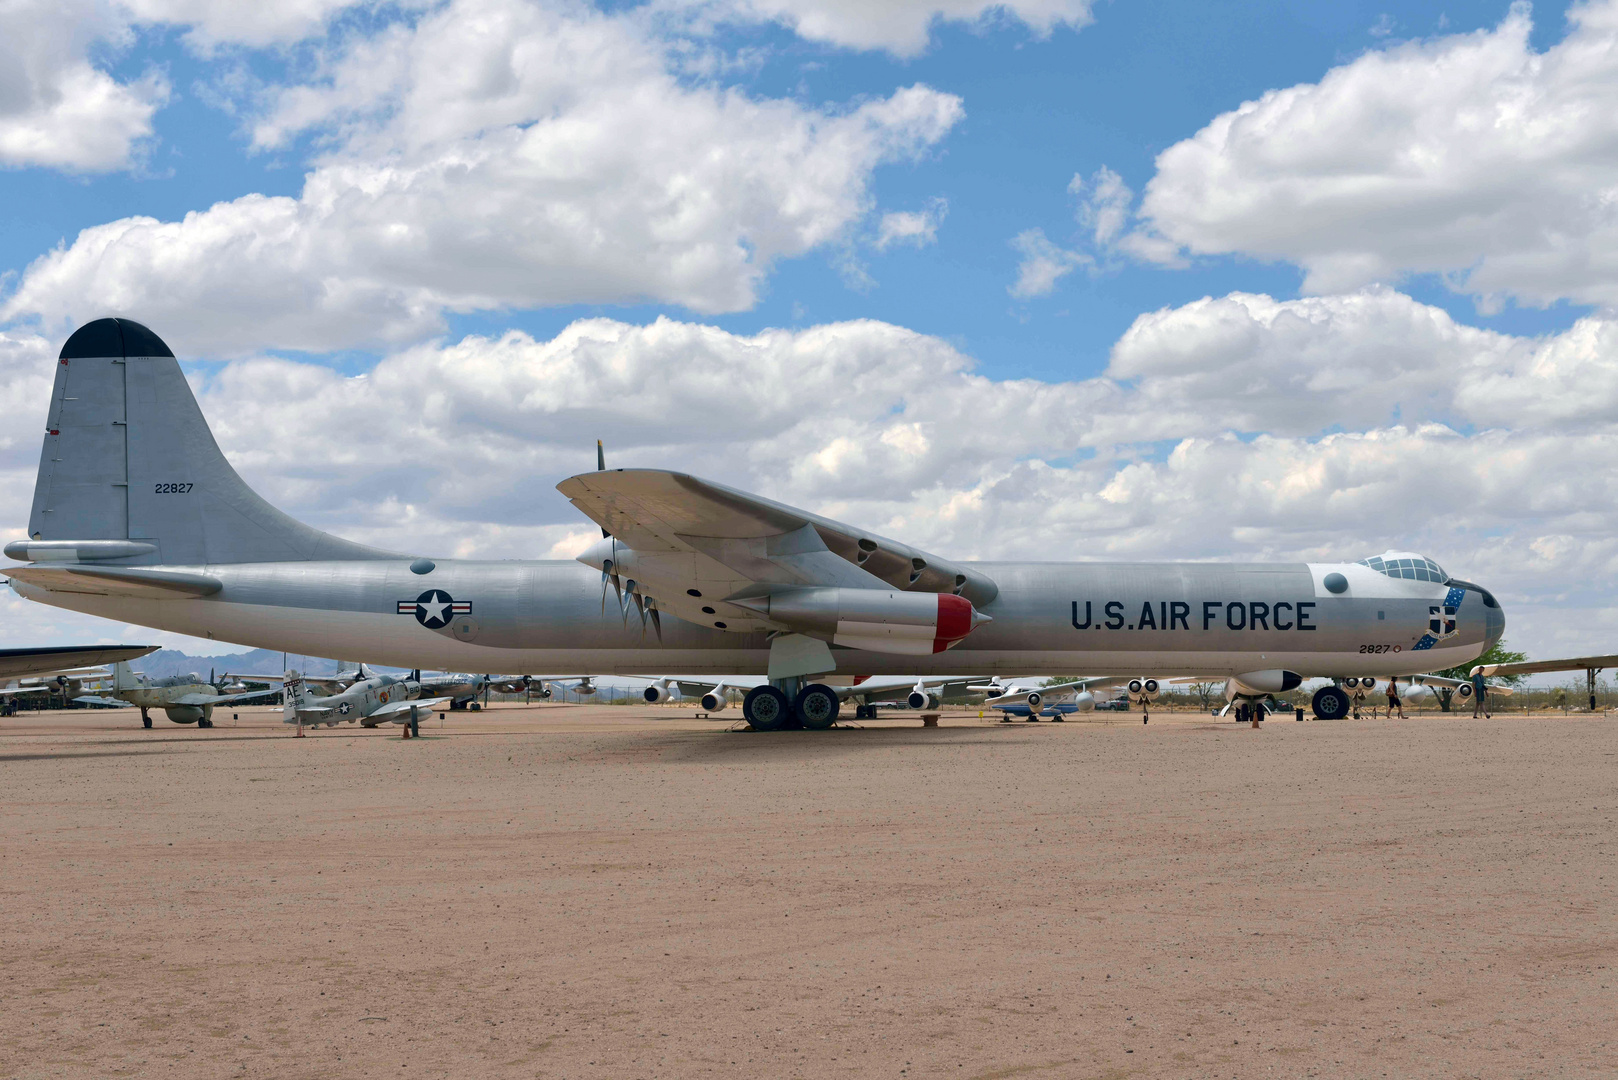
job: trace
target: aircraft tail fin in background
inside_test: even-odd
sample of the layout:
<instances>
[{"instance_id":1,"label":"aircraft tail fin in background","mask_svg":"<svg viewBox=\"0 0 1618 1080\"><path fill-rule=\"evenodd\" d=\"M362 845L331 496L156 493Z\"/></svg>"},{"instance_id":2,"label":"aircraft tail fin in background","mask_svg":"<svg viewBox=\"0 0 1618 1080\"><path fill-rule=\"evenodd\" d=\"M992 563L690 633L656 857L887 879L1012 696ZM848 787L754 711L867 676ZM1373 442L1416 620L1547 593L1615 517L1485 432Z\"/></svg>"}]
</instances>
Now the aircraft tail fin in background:
<instances>
[{"instance_id":1,"label":"aircraft tail fin in background","mask_svg":"<svg viewBox=\"0 0 1618 1080\"><path fill-rule=\"evenodd\" d=\"M76 541L133 541L137 543L75 549L78 557L119 565L220 563L395 558L400 556L334 537L303 524L274 508L248 487L221 453L177 360L167 345L147 328L127 319L104 318L81 326L64 344L57 367L29 525L29 540L8 545L7 555L21 559L74 557L52 550Z\"/></svg>"},{"instance_id":2,"label":"aircraft tail fin in background","mask_svg":"<svg viewBox=\"0 0 1618 1080\"><path fill-rule=\"evenodd\" d=\"M133 670L127 662L120 661L113 664L113 688L120 691L140 688L143 684L142 680Z\"/></svg>"}]
</instances>

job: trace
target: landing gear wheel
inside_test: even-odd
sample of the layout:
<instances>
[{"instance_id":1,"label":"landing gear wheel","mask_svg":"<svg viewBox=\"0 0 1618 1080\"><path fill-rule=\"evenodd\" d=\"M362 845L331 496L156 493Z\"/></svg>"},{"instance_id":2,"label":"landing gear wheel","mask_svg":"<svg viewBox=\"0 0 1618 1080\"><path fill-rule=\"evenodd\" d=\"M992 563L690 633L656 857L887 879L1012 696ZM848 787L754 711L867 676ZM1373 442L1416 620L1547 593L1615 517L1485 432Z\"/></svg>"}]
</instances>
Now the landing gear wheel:
<instances>
[{"instance_id":1,"label":"landing gear wheel","mask_svg":"<svg viewBox=\"0 0 1618 1080\"><path fill-rule=\"evenodd\" d=\"M746 696L743 703L743 716L755 730L772 731L784 728L792 717L792 709L784 692L777 688L766 684L754 687Z\"/></svg>"},{"instance_id":2,"label":"landing gear wheel","mask_svg":"<svg viewBox=\"0 0 1618 1080\"><path fill-rule=\"evenodd\" d=\"M140 710L143 727L149 729L153 727L153 723L146 708Z\"/></svg>"},{"instance_id":3,"label":"landing gear wheel","mask_svg":"<svg viewBox=\"0 0 1618 1080\"><path fill-rule=\"evenodd\" d=\"M839 716L840 702L835 691L823 684L811 684L800 691L794 703L794 711L803 728L809 730L824 730L833 726Z\"/></svg>"},{"instance_id":4,"label":"landing gear wheel","mask_svg":"<svg viewBox=\"0 0 1618 1080\"><path fill-rule=\"evenodd\" d=\"M1312 701L1312 709L1317 719L1332 720L1339 720L1347 716L1350 709L1350 701L1346 692L1335 686L1326 686L1318 690L1314 695Z\"/></svg>"},{"instance_id":5,"label":"landing gear wheel","mask_svg":"<svg viewBox=\"0 0 1618 1080\"><path fill-rule=\"evenodd\" d=\"M477 702L472 702L467 705L467 708L471 711L481 711L482 705Z\"/></svg>"}]
</instances>

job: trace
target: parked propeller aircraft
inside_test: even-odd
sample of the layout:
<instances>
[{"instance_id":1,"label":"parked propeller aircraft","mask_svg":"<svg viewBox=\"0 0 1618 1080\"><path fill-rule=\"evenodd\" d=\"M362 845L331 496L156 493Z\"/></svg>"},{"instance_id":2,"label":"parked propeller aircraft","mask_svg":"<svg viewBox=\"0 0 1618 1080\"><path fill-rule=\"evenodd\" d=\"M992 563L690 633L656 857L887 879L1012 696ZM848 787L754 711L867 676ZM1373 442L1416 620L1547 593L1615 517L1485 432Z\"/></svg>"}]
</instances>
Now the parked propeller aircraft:
<instances>
[{"instance_id":1,"label":"parked propeller aircraft","mask_svg":"<svg viewBox=\"0 0 1618 1080\"><path fill-rule=\"evenodd\" d=\"M279 695L280 689L259 690L222 696L211 684L202 682L196 674L155 681L133 671L126 662L117 662L113 667L112 688L100 694L84 695L73 698L76 702L113 706L133 705L139 708L144 728L153 727L149 709L161 708L172 722L184 724L194 723L203 728L212 728L212 712L217 705L235 702L265 701Z\"/></svg>"},{"instance_id":2,"label":"parked propeller aircraft","mask_svg":"<svg viewBox=\"0 0 1618 1080\"><path fill-rule=\"evenodd\" d=\"M1145 677L1101 677L1077 680L1047 686L1040 680L1019 680L1007 683L996 679L987 684L969 687L989 695L983 703L985 707L1001 711L1005 717L1020 716L1033 723L1046 713L1059 722L1066 714L1094 711L1096 704L1095 691L1123 687L1130 701L1141 704L1144 711L1160 694L1159 680Z\"/></svg>"},{"instance_id":3,"label":"parked propeller aircraft","mask_svg":"<svg viewBox=\"0 0 1618 1080\"><path fill-rule=\"evenodd\" d=\"M340 722L357 722L368 729L384 722L407 724L450 702L450 697L421 698L421 684L414 680L388 675L378 675L358 681L340 693L318 698L310 692L306 681L296 672L289 672L285 682L286 698L283 713L284 722L301 726L324 724L331 728Z\"/></svg>"},{"instance_id":4,"label":"parked propeller aircraft","mask_svg":"<svg viewBox=\"0 0 1618 1080\"><path fill-rule=\"evenodd\" d=\"M825 725L836 698L816 677L835 672L938 675L1128 670L1149 677L1216 674L1249 689L1296 686L1304 677L1418 673L1471 662L1502 636L1504 613L1487 589L1450 576L1431 560L1397 551L1355 562L1254 564L961 561L936 555L863 529L677 472L649 469L600 470L563 480L558 489L608 534L574 562L438 559L375 549L320 532L274 509L245 485L219 451L172 351L151 331L127 319L100 319L79 328L64 345L57 365L27 539L6 545L6 555L31 564L6 570L18 595L43 603L195 636L312 655L361 651L382 664L480 671L584 670L612 674L763 672L770 680L749 690L742 711L756 729ZM649 616L638 628L602 610L606 587L623 588ZM1320 715L1346 714L1347 694L1328 686L1314 697Z\"/></svg>"}]
</instances>

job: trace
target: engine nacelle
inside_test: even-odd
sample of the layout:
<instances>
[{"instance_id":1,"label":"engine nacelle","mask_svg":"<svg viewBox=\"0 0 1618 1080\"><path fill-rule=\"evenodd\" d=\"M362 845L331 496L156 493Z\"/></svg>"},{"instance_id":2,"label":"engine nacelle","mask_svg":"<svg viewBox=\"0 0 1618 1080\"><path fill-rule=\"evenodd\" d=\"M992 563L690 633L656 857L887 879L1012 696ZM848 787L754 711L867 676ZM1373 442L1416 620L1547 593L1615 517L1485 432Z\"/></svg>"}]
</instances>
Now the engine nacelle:
<instances>
[{"instance_id":1,"label":"engine nacelle","mask_svg":"<svg viewBox=\"0 0 1618 1080\"><path fill-rule=\"evenodd\" d=\"M196 723L210 717L212 710L212 706L178 705L171 705L164 708L165 713L170 720L176 723L187 724Z\"/></svg>"},{"instance_id":2,"label":"engine nacelle","mask_svg":"<svg viewBox=\"0 0 1618 1080\"><path fill-rule=\"evenodd\" d=\"M712 714L723 710L729 705L729 695L723 689L718 688L703 695L700 700L701 711Z\"/></svg>"},{"instance_id":3,"label":"engine nacelle","mask_svg":"<svg viewBox=\"0 0 1618 1080\"><path fill-rule=\"evenodd\" d=\"M1261 697L1271 694L1286 692L1296 688L1302 683L1302 676L1297 673L1280 669L1266 669L1230 677L1226 682L1225 695L1227 701L1242 697Z\"/></svg>"},{"instance_id":4,"label":"engine nacelle","mask_svg":"<svg viewBox=\"0 0 1618 1080\"><path fill-rule=\"evenodd\" d=\"M1465 703L1470 701L1474 695L1474 688L1470 683L1462 682L1453 689L1451 700L1454 702Z\"/></svg>"},{"instance_id":5,"label":"engine nacelle","mask_svg":"<svg viewBox=\"0 0 1618 1080\"><path fill-rule=\"evenodd\" d=\"M891 654L932 655L959 644L979 623L991 621L962 596L945 593L921 593L857 588L813 587L784 589L766 596L729 601L790 629L844 646Z\"/></svg>"},{"instance_id":6,"label":"engine nacelle","mask_svg":"<svg viewBox=\"0 0 1618 1080\"><path fill-rule=\"evenodd\" d=\"M907 698L907 705L914 710L933 710L939 708L940 700L935 691L918 689L911 692Z\"/></svg>"},{"instance_id":7,"label":"engine nacelle","mask_svg":"<svg viewBox=\"0 0 1618 1080\"><path fill-rule=\"evenodd\" d=\"M1136 703L1148 703L1154 701L1159 697L1161 690L1158 680L1151 678L1136 678L1130 680L1126 687L1127 692L1131 700Z\"/></svg>"},{"instance_id":8,"label":"engine nacelle","mask_svg":"<svg viewBox=\"0 0 1618 1080\"><path fill-rule=\"evenodd\" d=\"M678 689L662 682L657 682L649 685L643 690L643 697L648 703L657 704L669 701L679 696Z\"/></svg>"}]
</instances>

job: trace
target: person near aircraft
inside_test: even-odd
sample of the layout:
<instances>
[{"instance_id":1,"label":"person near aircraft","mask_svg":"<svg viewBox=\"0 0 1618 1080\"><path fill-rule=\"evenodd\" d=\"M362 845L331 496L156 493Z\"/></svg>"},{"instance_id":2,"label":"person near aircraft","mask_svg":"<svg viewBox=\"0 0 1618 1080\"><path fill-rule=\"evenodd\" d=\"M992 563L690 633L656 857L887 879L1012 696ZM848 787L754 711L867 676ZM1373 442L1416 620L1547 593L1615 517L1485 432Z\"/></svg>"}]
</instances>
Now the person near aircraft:
<instances>
[{"instance_id":1,"label":"person near aircraft","mask_svg":"<svg viewBox=\"0 0 1618 1080\"><path fill-rule=\"evenodd\" d=\"M98 319L75 330L58 355L27 538L5 545L12 589L27 599L140 625L304 655L340 655L362 640L375 662L401 667L477 671L592 670L628 675L666 671L756 673L768 679L748 692L742 711L755 729L824 725L841 704L824 677L836 674L962 676L975 672L1137 671L1153 678L1218 673L1249 695L1290 690L1306 677L1358 675L1371 655L1380 669L1400 676L1472 662L1501 638L1506 620L1493 594L1414 553L1392 551L1353 562L1262 564L961 561L724 485L665 469L600 469L564 479L557 488L606 533L574 562L440 559L373 548L318 531L273 508L246 485L220 452L173 352L149 329L128 319ZM1330 684L1315 693L1316 715L1339 718L1349 710L1348 694ZM625 598L619 612L607 612L608 589Z\"/></svg>"},{"instance_id":2,"label":"person near aircraft","mask_svg":"<svg viewBox=\"0 0 1618 1080\"><path fill-rule=\"evenodd\" d=\"M1484 676L1480 670L1474 669L1471 678L1474 700L1473 719L1479 718L1480 712L1486 719L1491 717L1487 702L1489 688Z\"/></svg>"},{"instance_id":3,"label":"person near aircraft","mask_svg":"<svg viewBox=\"0 0 1618 1080\"><path fill-rule=\"evenodd\" d=\"M1392 719L1397 709L1399 719L1406 719L1397 690L1397 680L1389 678L1386 692L1388 701L1388 718Z\"/></svg>"}]
</instances>

